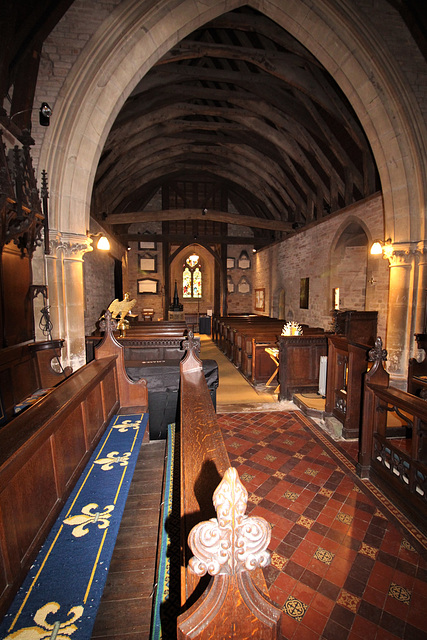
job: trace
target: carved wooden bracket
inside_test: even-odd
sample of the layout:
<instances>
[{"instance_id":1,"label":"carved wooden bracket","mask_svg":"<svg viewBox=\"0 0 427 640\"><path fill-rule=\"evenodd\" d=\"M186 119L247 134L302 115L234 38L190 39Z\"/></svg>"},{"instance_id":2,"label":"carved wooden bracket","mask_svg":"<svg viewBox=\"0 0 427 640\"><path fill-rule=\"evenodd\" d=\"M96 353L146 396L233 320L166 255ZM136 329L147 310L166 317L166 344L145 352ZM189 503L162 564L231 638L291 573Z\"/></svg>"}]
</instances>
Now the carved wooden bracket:
<instances>
[{"instance_id":1,"label":"carved wooden bracket","mask_svg":"<svg viewBox=\"0 0 427 640\"><path fill-rule=\"evenodd\" d=\"M27 252L30 258L34 251L41 243L41 235L44 225L44 217L29 149L25 144L21 149L16 145L13 150L6 156L6 149L2 139L0 130L0 251L6 243L12 241L18 246L23 254Z\"/></svg>"}]
</instances>

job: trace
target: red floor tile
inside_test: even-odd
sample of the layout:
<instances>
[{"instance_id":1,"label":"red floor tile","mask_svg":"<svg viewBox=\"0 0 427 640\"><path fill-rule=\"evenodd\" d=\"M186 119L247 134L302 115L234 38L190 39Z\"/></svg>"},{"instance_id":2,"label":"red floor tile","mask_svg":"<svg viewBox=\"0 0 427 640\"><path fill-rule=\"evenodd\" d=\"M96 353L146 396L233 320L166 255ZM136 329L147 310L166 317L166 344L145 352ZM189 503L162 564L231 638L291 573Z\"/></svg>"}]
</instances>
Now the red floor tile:
<instances>
[{"instance_id":1,"label":"red floor tile","mask_svg":"<svg viewBox=\"0 0 427 640\"><path fill-rule=\"evenodd\" d=\"M338 464L333 457L345 451L353 460L357 460L357 443L334 443L323 436L317 440L318 427L297 412L266 412L262 413L226 414L218 416L220 425L225 430L232 426L234 435L225 439L231 463L249 480L242 480L248 491L254 493L259 504L247 503L251 513L264 517L272 526L270 550L276 554L273 566L265 570L271 581L269 588L270 595L279 607L285 607L290 597L295 609L306 606L300 622L286 613L282 616L283 639L292 640L423 640L427 635L427 540L424 553L420 553L418 543L412 539L410 528L396 528L384 502L379 506L377 493L375 500L367 487L344 465ZM242 451L247 457L246 463L237 462ZM389 593L391 583L396 584L393 598Z\"/></svg>"}]
</instances>

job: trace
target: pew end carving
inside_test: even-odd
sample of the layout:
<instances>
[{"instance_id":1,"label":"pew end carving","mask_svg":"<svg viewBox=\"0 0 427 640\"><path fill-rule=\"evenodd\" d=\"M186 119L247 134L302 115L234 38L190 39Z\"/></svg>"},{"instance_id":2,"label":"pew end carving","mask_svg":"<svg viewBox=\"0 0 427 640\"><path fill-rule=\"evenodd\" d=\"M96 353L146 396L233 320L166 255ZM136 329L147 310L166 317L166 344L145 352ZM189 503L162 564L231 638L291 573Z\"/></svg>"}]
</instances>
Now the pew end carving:
<instances>
[{"instance_id":1,"label":"pew end carving","mask_svg":"<svg viewBox=\"0 0 427 640\"><path fill-rule=\"evenodd\" d=\"M237 640L253 637L262 640L272 640L279 637L281 613L270 600L261 567L268 563L269 555L266 549L270 540L271 531L267 523L245 517L247 493L230 463L203 372L191 334L186 345L187 353L180 364L181 376L180 477L181 513L181 604L183 612L177 619L178 640L233 637ZM213 558L206 550L205 540L215 541L216 547ZM200 579L209 573L211 577L207 586ZM213 518L212 500L217 508L218 519ZM249 543L244 541L245 536L253 539ZM249 572L244 562L253 569Z\"/></svg>"},{"instance_id":2,"label":"pew end carving","mask_svg":"<svg viewBox=\"0 0 427 640\"><path fill-rule=\"evenodd\" d=\"M102 340L95 350L95 359L97 360L114 355L117 359L116 369L117 377L117 382L121 408L127 408L130 410L134 407L148 407L148 393L146 381L143 379L136 381L132 381L127 374L125 366L124 349L114 336L113 332L117 327L117 321L113 319L110 311L106 311L105 315L101 322L101 327L104 331L104 335Z\"/></svg>"},{"instance_id":3,"label":"pew end carving","mask_svg":"<svg viewBox=\"0 0 427 640\"><path fill-rule=\"evenodd\" d=\"M377 338L373 349L369 353L369 360L373 365L365 377L363 418L358 461L356 468L358 475L364 479L368 479L381 489L421 530L425 530L427 511L427 407L426 401L402 390L389 386L389 375L385 370L383 364L387 357L387 352L382 347L381 338Z\"/></svg>"}]
</instances>

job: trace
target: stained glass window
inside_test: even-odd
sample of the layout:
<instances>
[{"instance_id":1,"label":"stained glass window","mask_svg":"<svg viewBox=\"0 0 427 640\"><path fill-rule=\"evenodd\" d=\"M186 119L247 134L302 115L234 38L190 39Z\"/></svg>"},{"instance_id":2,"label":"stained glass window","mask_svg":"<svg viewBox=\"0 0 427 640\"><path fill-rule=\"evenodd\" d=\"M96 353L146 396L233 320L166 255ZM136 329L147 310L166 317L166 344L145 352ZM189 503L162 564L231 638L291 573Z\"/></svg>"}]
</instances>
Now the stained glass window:
<instances>
[{"instance_id":1,"label":"stained glass window","mask_svg":"<svg viewBox=\"0 0 427 640\"><path fill-rule=\"evenodd\" d=\"M183 273L183 297L186 298L191 298L192 296L192 290L191 286L192 274L189 268L185 266Z\"/></svg>"},{"instance_id":2,"label":"stained glass window","mask_svg":"<svg viewBox=\"0 0 427 640\"><path fill-rule=\"evenodd\" d=\"M183 267L183 298L202 298L202 274L199 262L199 256L194 254L188 257Z\"/></svg>"}]
</instances>

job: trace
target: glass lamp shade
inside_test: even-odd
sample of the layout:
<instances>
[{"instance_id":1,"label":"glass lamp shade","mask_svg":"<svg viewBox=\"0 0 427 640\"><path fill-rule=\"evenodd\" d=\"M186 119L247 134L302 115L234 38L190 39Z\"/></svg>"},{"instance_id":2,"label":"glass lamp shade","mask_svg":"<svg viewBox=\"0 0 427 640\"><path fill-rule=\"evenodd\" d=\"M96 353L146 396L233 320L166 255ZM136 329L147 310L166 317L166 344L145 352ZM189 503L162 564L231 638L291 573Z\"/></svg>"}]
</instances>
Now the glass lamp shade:
<instances>
[{"instance_id":1,"label":"glass lamp shade","mask_svg":"<svg viewBox=\"0 0 427 640\"><path fill-rule=\"evenodd\" d=\"M101 236L98 241L97 244L97 248L100 250L105 251L109 251L110 249L110 244L108 238L105 236Z\"/></svg>"},{"instance_id":2,"label":"glass lamp shade","mask_svg":"<svg viewBox=\"0 0 427 640\"><path fill-rule=\"evenodd\" d=\"M382 246L380 242L381 241L375 241L372 246L370 251L371 255L381 255L382 253Z\"/></svg>"}]
</instances>

